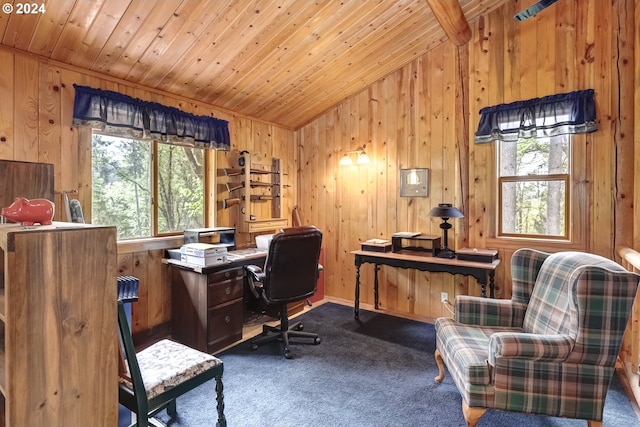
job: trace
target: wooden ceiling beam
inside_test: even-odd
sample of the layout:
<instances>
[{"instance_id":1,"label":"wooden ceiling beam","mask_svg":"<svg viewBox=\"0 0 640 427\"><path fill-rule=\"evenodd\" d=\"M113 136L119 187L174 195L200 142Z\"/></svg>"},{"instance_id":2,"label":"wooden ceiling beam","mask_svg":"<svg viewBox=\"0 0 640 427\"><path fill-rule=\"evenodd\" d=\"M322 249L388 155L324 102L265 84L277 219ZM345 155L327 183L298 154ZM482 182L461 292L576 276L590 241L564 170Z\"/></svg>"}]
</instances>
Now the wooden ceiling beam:
<instances>
[{"instance_id":1,"label":"wooden ceiling beam","mask_svg":"<svg viewBox=\"0 0 640 427\"><path fill-rule=\"evenodd\" d=\"M472 35L470 27L465 17L458 0L426 0L436 19L451 42L457 46L461 46L465 44L470 40Z\"/></svg>"}]
</instances>

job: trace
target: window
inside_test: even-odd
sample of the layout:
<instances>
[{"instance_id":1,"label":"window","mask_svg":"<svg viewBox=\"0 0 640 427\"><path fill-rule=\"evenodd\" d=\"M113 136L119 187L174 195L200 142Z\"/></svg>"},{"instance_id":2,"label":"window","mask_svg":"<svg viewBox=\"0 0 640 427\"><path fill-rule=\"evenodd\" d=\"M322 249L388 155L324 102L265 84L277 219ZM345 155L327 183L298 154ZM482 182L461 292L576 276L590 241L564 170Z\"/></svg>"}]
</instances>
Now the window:
<instances>
[{"instance_id":1,"label":"window","mask_svg":"<svg viewBox=\"0 0 640 427\"><path fill-rule=\"evenodd\" d=\"M570 217L570 173L571 169L570 134L543 138L521 138L516 141L499 141L498 152L498 214L498 232L500 236L545 238L554 239L569 239Z\"/></svg>"},{"instance_id":2,"label":"window","mask_svg":"<svg viewBox=\"0 0 640 427\"><path fill-rule=\"evenodd\" d=\"M117 227L119 239L127 239L181 233L184 229L204 227L205 208L205 160L204 149L165 144L157 142L110 136L94 132L92 139L92 171L93 177L92 200L92 224L113 225Z\"/></svg>"}]
</instances>

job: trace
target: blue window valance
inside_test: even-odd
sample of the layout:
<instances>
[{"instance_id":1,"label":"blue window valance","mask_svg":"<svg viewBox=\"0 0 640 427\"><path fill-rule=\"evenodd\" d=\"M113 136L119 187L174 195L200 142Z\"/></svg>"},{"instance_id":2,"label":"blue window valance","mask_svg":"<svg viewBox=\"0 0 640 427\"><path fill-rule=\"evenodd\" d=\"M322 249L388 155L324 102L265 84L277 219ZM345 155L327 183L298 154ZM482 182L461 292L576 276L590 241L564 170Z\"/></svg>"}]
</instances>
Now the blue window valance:
<instances>
[{"instance_id":1,"label":"blue window valance","mask_svg":"<svg viewBox=\"0 0 640 427\"><path fill-rule=\"evenodd\" d=\"M145 101L116 92L88 87L74 84L75 96L73 119L73 126L91 126L113 135L142 139L154 139L162 142L228 151L230 147L230 137L227 121L207 116L199 116L156 103Z\"/></svg>"},{"instance_id":2,"label":"blue window valance","mask_svg":"<svg viewBox=\"0 0 640 427\"><path fill-rule=\"evenodd\" d=\"M563 134L589 133L597 130L596 113L593 88L564 94L558 94L534 99L487 107L480 110L481 116L475 138L475 143L486 143L494 140L509 141L516 141L520 138L535 138L550 137Z\"/></svg>"}]
</instances>

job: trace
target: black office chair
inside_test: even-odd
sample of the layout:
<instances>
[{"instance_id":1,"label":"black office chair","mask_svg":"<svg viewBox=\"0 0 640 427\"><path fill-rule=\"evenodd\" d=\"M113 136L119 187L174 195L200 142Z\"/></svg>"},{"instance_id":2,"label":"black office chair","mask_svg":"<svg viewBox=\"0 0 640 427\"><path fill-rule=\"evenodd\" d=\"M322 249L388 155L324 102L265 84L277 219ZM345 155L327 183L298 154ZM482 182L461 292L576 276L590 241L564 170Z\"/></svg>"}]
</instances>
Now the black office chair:
<instances>
[{"instance_id":1,"label":"black office chair","mask_svg":"<svg viewBox=\"0 0 640 427\"><path fill-rule=\"evenodd\" d=\"M137 278L133 287L130 286L130 281L118 279L118 323L124 354L120 350L119 371L119 403L136 414L136 422L130 425L141 427L159 424L152 416L165 408L170 416L176 416L176 398L198 386L214 378L217 404L217 418L216 427L226 427L226 419L224 413L223 388L222 380L223 362L215 357L170 340L164 339L137 353L134 346L124 304L138 300L137 291Z\"/></svg>"},{"instance_id":2,"label":"black office chair","mask_svg":"<svg viewBox=\"0 0 640 427\"><path fill-rule=\"evenodd\" d=\"M289 337L296 337L313 338L313 344L318 344L322 341L316 333L302 332L303 326L300 322L289 325L287 304L294 302L306 300L315 293L319 272L322 267L318 264L322 239L322 232L313 226L288 228L274 235L269 247L264 269L254 265L246 266L249 286L256 297L261 298L269 305L276 305L280 307L279 313L280 323L279 327L264 325L262 334L250 342L252 350L257 349L258 345L275 340L281 340L284 345L284 354L289 360L292 356L289 347Z\"/></svg>"}]
</instances>

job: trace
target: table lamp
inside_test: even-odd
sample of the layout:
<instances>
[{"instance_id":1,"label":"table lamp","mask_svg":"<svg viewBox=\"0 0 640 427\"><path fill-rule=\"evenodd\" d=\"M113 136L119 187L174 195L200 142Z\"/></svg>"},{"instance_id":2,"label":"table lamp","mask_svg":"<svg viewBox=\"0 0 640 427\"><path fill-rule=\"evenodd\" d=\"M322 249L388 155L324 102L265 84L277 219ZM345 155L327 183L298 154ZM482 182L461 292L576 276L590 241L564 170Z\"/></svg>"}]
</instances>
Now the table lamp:
<instances>
[{"instance_id":1,"label":"table lamp","mask_svg":"<svg viewBox=\"0 0 640 427\"><path fill-rule=\"evenodd\" d=\"M431 209L428 216L442 218L443 222L439 225L443 232L443 236L442 249L437 253L436 257L449 258L455 258L455 252L448 247L448 230L453 226L447 221L451 218L463 218L464 216L458 209L447 203L440 203L438 206Z\"/></svg>"}]
</instances>

